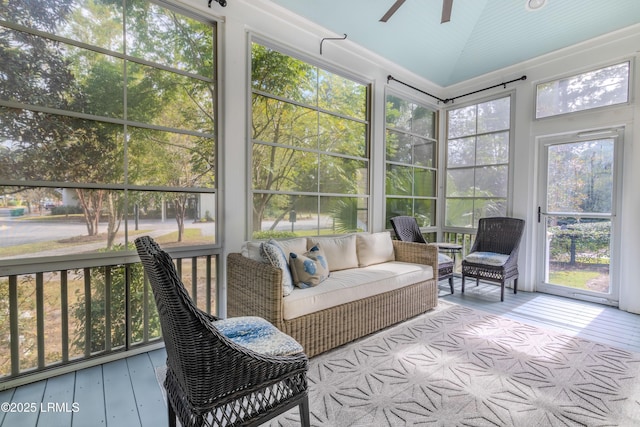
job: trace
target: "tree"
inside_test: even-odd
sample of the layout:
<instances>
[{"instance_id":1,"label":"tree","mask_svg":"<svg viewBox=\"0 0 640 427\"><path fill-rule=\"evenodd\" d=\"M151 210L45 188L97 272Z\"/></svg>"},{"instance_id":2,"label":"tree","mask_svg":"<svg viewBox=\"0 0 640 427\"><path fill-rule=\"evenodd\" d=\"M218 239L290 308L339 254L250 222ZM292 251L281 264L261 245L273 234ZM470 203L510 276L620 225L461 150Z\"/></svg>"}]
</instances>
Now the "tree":
<instances>
[{"instance_id":1,"label":"tree","mask_svg":"<svg viewBox=\"0 0 640 427\"><path fill-rule=\"evenodd\" d=\"M212 26L180 15L152 3L144 2L127 2L127 22L128 54L163 65L202 75L205 79L190 78L177 73L54 41L41 36L1 28L0 47L0 98L36 106L35 110L0 108L2 150L0 154L0 177L13 180L91 184L91 188L82 187L75 190L84 214L89 236L98 235L101 215L107 216L107 248L112 246L125 213L124 191L101 189L102 184L123 185L129 175L125 168L125 158L134 163L142 160L128 152L127 144L132 128L103 121L86 120L64 115L68 112L91 114L99 117L134 120L140 123L213 133L214 114L213 57L214 35ZM105 48L123 52L122 33L123 11L121 2L108 0L83 3L79 6L70 0L48 2L13 0L0 12L7 20ZM184 202L189 195L177 195L187 186L211 186L216 142L211 138L200 138L201 146L179 152L185 157L178 161L179 166L159 174L162 178L180 176L174 183L165 181L162 185L175 185L179 190L175 193L176 215L181 241L184 228ZM47 114L37 111L41 106L56 109L59 114ZM202 160L193 155L195 151L204 155ZM22 191L25 187L17 186L11 191ZM127 69L126 89L124 75L125 65ZM91 22L91 31L87 32L87 22ZM152 147L142 154L152 153ZM176 153L170 149L165 155Z\"/></svg>"},{"instance_id":2,"label":"tree","mask_svg":"<svg viewBox=\"0 0 640 427\"><path fill-rule=\"evenodd\" d=\"M269 213L276 216L272 228L293 209L301 203L306 204L313 196L298 196L294 193L332 193L353 194L363 193L362 170L367 168L367 124L353 119L366 120L366 86L359 84L258 44L254 43L252 49L252 83L253 87L252 110L252 127L253 151L252 155L253 209L253 231L260 231L264 216ZM285 198L275 192L289 192L294 194Z\"/></svg>"}]
</instances>

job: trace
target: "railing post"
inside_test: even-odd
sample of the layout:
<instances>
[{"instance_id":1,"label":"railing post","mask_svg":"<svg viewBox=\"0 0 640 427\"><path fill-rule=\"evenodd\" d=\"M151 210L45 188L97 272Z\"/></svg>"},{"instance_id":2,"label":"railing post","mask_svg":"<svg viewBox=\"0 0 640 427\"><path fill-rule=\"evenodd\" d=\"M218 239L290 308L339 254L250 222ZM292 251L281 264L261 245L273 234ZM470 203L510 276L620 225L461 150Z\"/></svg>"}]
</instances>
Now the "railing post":
<instances>
[{"instance_id":1,"label":"railing post","mask_svg":"<svg viewBox=\"0 0 640 427\"><path fill-rule=\"evenodd\" d=\"M112 318L111 307L112 302L111 300L112 270L112 266L104 266L105 272L105 350L109 352L112 348L111 329L112 331L111 316Z\"/></svg>"},{"instance_id":2,"label":"railing post","mask_svg":"<svg viewBox=\"0 0 640 427\"><path fill-rule=\"evenodd\" d=\"M44 292L43 273L41 272L36 274L36 312L37 350L38 368L45 368L45 344L44 321L45 312L44 307Z\"/></svg>"},{"instance_id":3,"label":"railing post","mask_svg":"<svg viewBox=\"0 0 640 427\"><path fill-rule=\"evenodd\" d=\"M68 271L63 269L60 273L61 299L61 324L62 332L61 330L62 350L62 362L69 362L69 321L68 298Z\"/></svg>"},{"instance_id":4,"label":"railing post","mask_svg":"<svg viewBox=\"0 0 640 427\"><path fill-rule=\"evenodd\" d=\"M9 277L9 284L10 330L11 363L11 373L13 377L19 374L20 369L19 338L19 324L18 303L17 280L17 276L13 275Z\"/></svg>"},{"instance_id":5,"label":"railing post","mask_svg":"<svg viewBox=\"0 0 640 427\"><path fill-rule=\"evenodd\" d=\"M125 267L125 329L125 350L129 350L131 346L132 336L131 308L131 269L129 263Z\"/></svg>"},{"instance_id":6,"label":"railing post","mask_svg":"<svg viewBox=\"0 0 640 427\"><path fill-rule=\"evenodd\" d=\"M85 296L84 294L85 306L85 357L90 357L91 353L91 343L92 335L91 330L92 324L91 299L91 273L90 268L84 268L84 288Z\"/></svg>"}]
</instances>

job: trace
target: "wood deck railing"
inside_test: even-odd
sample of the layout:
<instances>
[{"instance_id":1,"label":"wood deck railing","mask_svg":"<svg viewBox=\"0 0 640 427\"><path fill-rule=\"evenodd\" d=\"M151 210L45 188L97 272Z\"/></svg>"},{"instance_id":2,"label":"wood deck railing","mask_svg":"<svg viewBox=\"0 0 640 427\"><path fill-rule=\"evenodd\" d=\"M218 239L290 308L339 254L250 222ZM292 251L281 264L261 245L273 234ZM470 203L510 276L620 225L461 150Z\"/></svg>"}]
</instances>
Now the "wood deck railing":
<instances>
[{"instance_id":1,"label":"wood deck railing","mask_svg":"<svg viewBox=\"0 0 640 427\"><path fill-rule=\"evenodd\" d=\"M148 350L150 346L162 346L161 331L153 295L140 263L133 261L120 264L96 266L74 266L68 263L58 269L21 273L0 277L0 390L76 369L79 364L85 367ZM174 257L178 271L187 289L200 308L210 313L216 310L216 283L218 255L211 253Z\"/></svg>"}]
</instances>

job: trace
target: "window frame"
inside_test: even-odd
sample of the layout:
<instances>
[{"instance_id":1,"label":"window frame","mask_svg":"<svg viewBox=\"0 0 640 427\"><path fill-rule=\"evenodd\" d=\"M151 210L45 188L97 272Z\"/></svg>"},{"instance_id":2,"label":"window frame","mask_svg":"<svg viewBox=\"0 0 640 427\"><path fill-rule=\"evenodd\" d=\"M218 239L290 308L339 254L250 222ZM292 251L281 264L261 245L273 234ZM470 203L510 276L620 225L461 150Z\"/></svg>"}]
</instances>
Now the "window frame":
<instances>
[{"instance_id":1,"label":"window frame","mask_svg":"<svg viewBox=\"0 0 640 427\"><path fill-rule=\"evenodd\" d=\"M253 220L254 194L271 194L279 196L317 197L317 205L318 225L313 229L318 236L321 230L319 216L324 212L322 208L322 199L327 197L334 198L351 198L359 200L365 200L366 206L367 231L371 230L372 176L372 149L371 145L372 123L372 101L373 83L349 71L318 60L306 54L260 34L250 33L247 39L247 118L246 122L247 136L247 181L247 190L246 235L248 239L254 239ZM366 90L364 119L346 115L337 111L324 109L318 104L314 105L297 101L278 95L265 92L254 88L252 74L253 52L252 48L253 44L257 44L304 63L321 71L330 73L352 82L363 86ZM367 163L366 184L366 193L345 193L322 192L319 188L323 181L317 177L317 190L311 191L296 191L255 189L252 172L254 147L256 143L261 145L294 150L320 156L329 156L349 160L361 161ZM252 102L254 96L260 96L268 99L286 103L293 106L309 109L319 114L327 114L332 117L342 118L364 125L365 155L361 157L333 151L322 150L317 143L313 148L300 147L268 141L254 139L252 132L253 115Z\"/></svg>"},{"instance_id":2,"label":"window frame","mask_svg":"<svg viewBox=\"0 0 640 427\"><path fill-rule=\"evenodd\" d=\"M534 122L556 118L560 118L568 115L585 114L592 112L596 112L603 109L609 109L629 105L633 102L635 62L633 58L622 58L620 61L608 62L595 67L591 65L587 68L580 69L570 74L565 74L554 78L536 82L533 92L533 102L532 119ZM604 69L621 65L626 63L628 65L626 101L607 105L603 105L555 114L538 117L538 107L539 103L538 94L538 90L541 85L547 84L578 77L590 73L600 71Z\"/></svg>"},{"instance_id":3,"label":"window frame","mask_svg":"<svg viewBox=\"0 0 640 427\"><path fill-rule=\"evenodd\" d=\"M176 257L189 257L210 254L216 256L221 253L223 238L221 234L223 228L220 214L223 210L220 197L221 165L220 159L221 147L219 126L221 122L220 101L221 94L219 77L222 65L220 22L216 19L206 16L192 8L154 0L146 0L148 4L179 14L186 18L200 22L212 28L212 49L213 67L211 76L198 75L160 62L152 62L127 52L115 51L81 41L67 38L59 33L47 33L11 22L2 21L4 28L30 33L35 36L94 53L107 55L125 62L133 62L138 65L151 67L162 72L168 71L183 77L192 77L213 84L212 111L213 122L211 131L193 130L143 122L136 122L126 118L126 114L122 117L112 117L55 108L47 106L0 99L0 107L18 108L33 112L120 126L124 128L131 127L154 131L169 132L187 136L198 136L214 139L214 187L183 187L177 186L132 184L126 181L97 183L77 181L72 182L58 181L1 179L0 185L8 187L43 188L72 190L77 189L117 191L124 193L157 192L212 195L215 205L215 240L206 244L187 244L171 247L168 251ZM68 252L62 255L0 260L0 267L3 275L24 274L50 270L108 266L123 263L131 263L137 261L137 251L124 249L118 251L79 253ZM134 237L127 231L126 242L133 243ZM121 230L133 230L123 222ZM222 274L221 266L217 265L218 277ZM126 68L122 76L124 83L127 78ZM123 34L123 43L127 36Z\"/></svg>"},{"instance_id":4,"label":"window frame","mask_svg":"<svg viewBox=\"0 0 640 427\"><path fill-rule=\"evenodd\" d=\"M434 215L431 225L419 227L425 232L436 232L440 221L440 170L440 124L441 110L425 101L391 89L387 87L384 94L384 146L383 150L384 160L383 171L384 177L383 181L384 229L390 230L391 226L388 220L387 205L388 199L400 199L411 200L413 216L415 214L414 204L416 200L430 200L433 204L432 210ZM412 131L406 131L389 125L387 121L387 101L389 97L396 97L403 101L428 110L434 113L434 131L432 137L421 135ZM433 166L426 166L413 163L405 163L387 159L387 132L393 132L427 141L433 144ZM411 195L388 195L387 190L387 168L390 165L412 168L412 186ZM415 191L415 169L432 172L434 179L434 196L416 196ZM416 146L412 145L412 153Z\"/></svg>"},{"instance_id":5,"label":"window frame","mask_svg":"<svg viewBox=\"0 0 640 427\"><path fill-rule=\"evenodd\" d=\"M475 217L471 227L451 226L447 225L447 203L448 199L447 192L447 182L449 155L448 151L449 143L449 117L450 111L464 108L502 99L506 98L510 98L509 126L508 157L507 163L502 163L508 167L507 174L507 186L504 199L505 201L505 211L507 216L512 215L513 204L514 170L513 170L515 138L515 125L516 117L515 113L516 99L516 93L515 90L500 93L490 96L476 99L463 104L452 106L444 111L444 139L443 150L444 164L442 168L443 174L443 202L441 207L442 217L442 232L464 233L475 232L477 221ZM472 135L466 135L465 137L494 134L506 131L504 130L491 132L475 133ZM475 169L479 167L474 161L474 165L469 167ZM471 197L470 200L483 199L481 198Z\"/></svg>"}]
</instances>

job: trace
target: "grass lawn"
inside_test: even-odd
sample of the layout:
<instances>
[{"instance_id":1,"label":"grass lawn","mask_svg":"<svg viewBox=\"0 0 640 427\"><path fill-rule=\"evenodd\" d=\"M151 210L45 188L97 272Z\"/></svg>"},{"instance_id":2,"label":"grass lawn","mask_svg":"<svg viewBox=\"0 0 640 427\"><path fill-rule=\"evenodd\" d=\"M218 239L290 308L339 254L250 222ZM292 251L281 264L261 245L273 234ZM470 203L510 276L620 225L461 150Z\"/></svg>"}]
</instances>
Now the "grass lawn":
<instances>
[{"instance_id":1,"label":"grass lawn","mask_svg":"<svg viewBox=\"0 0 640 427\"><path fill-rule=\"evenodd\" d=\"M106 233L102 233L97 236L77 236L66 239L38 242L5 247L0 247L0 258L28 254L31 256L39 252L69 248L69 254L74 253L73 247L79 246L92 243L104 242L106 248ZM160 245L175 246L189 244L189 245L212 244L213 242L211 236L203 236L200 229L194 228L185 228L183 236L183 242L177 243L178 231L169 231L164 235L154 238ZM148 233L151 230L139 230L135 231L129 230L129 240L132 241L138 236ZM122 241L124 233L120 232L118 235L118 240Z\"/></svg>"},{"instance_id":2,"label":"grass lawn","mask_svg":"<svg viewBox=\"0 0 640 427\"><path fill-rule=\"evenodd\" d=\"M558 271L550 272L549 277L549 283L556 284L578 289L589 289L586 284L590 281L597 279L602 274L597 271L571 270Z\"/></svg>"}]
</instances>

